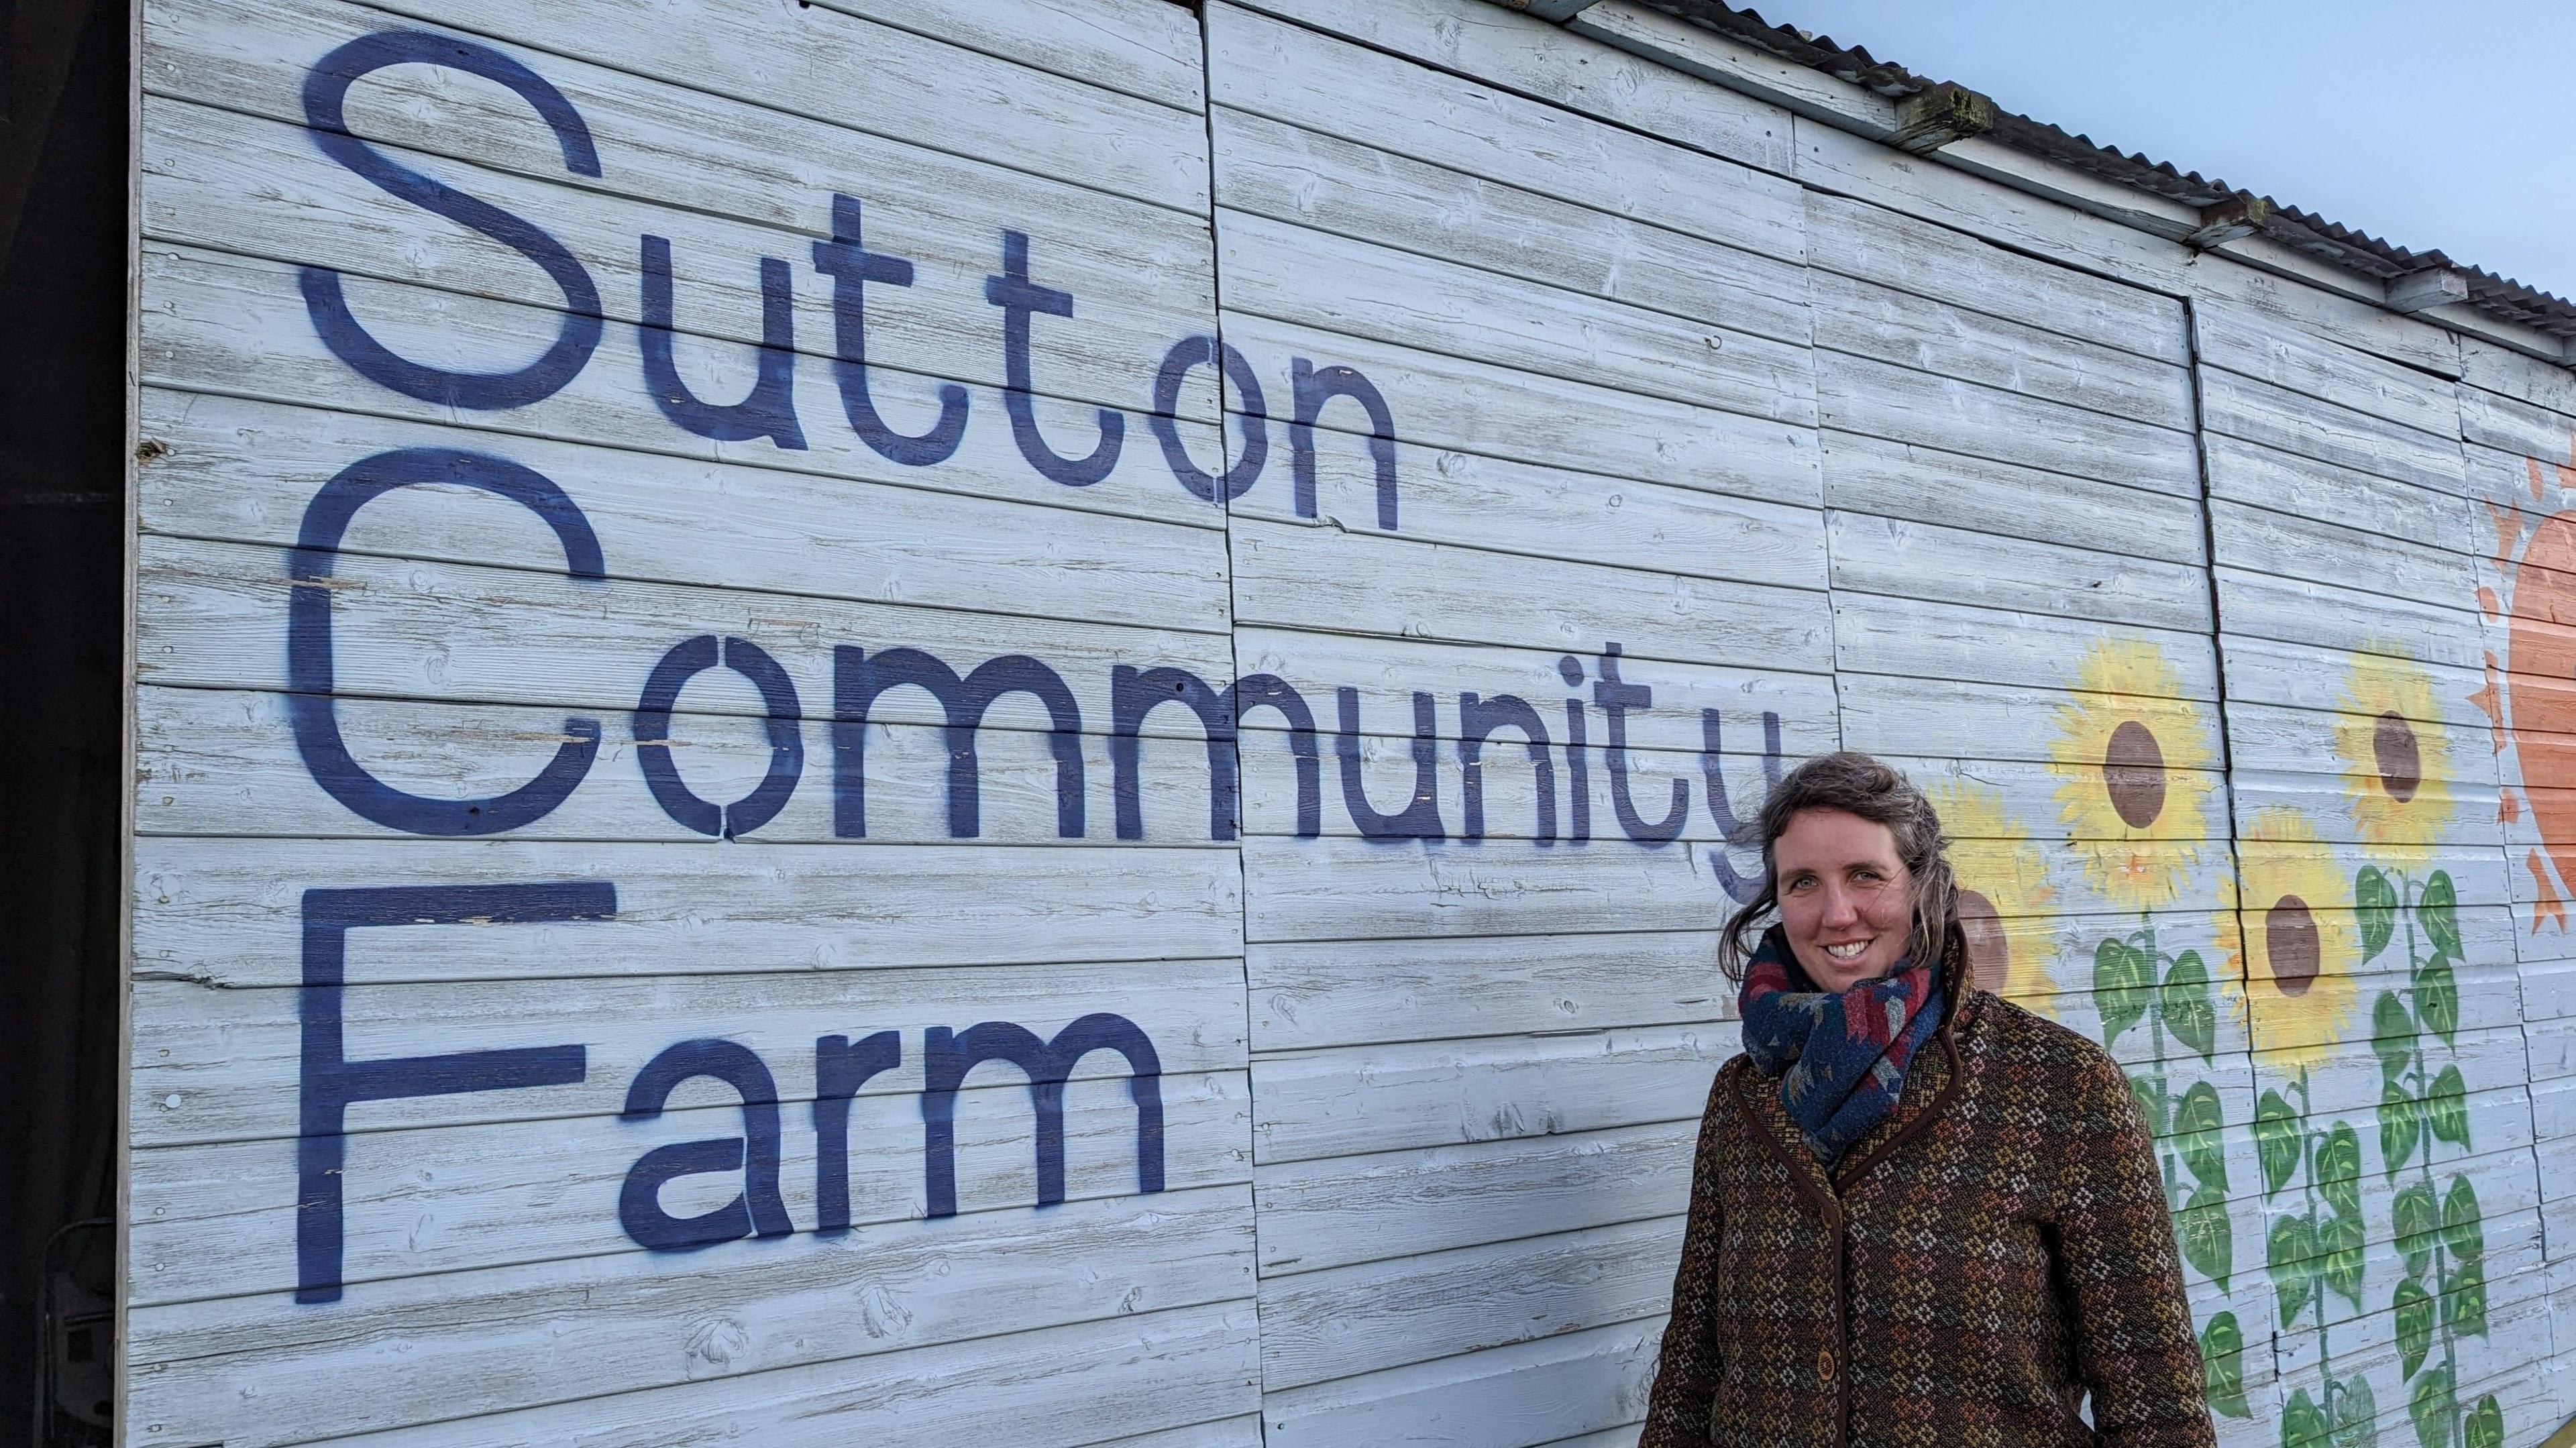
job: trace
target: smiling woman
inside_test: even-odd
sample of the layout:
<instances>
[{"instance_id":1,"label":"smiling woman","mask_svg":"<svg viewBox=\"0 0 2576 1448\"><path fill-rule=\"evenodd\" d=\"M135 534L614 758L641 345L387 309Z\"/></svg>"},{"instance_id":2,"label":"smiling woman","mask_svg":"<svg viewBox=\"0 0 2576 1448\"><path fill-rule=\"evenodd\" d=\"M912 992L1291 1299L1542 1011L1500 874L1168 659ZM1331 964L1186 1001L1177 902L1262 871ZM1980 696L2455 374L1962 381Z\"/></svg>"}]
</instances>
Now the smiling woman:
<instances>
[{"instance_id":1,"label":"smiling woman","mask_svg":"<svg viewBox=\"0 0 2576 1448\"><path fill-rule=\"evenodd\" d=\"M1835 1442L2204 1445L2214 1442L2162 1179L2145 1119L2120 1069L2100 1046L1978 988L1938 814L1898 770L1848 751L1812 759L1783 778L1761 812L1762 890L1721 932L1722 965L1739 979L1746 1052L1720 1070L1703 1119L1682 1256L1641 1448L1802 1441L1818 1421L1834 1424Z\"/></svg>"}]
</instances>

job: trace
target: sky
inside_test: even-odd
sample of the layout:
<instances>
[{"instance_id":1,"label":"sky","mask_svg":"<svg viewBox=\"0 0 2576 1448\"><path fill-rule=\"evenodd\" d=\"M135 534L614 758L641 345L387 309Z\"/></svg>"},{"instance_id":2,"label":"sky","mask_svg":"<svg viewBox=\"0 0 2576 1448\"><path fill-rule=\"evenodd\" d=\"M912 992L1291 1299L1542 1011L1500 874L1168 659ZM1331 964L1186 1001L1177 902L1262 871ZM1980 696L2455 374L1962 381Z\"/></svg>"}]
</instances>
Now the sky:
<instances>
[{"instance_id":1,"label":"sky","mask_svg":"<svg viewBox=\"0 0 2576 1448\"><path fill-rule=\"evenodd\" d=\"M2413 250L2432 250L2563 297L2576 298L2576 9L2571 0L2451 0L2444 4L2335 0L1749 0L1764 18L1868 49L1874 58L1986 93L2006 109L2273 199Z\"/></svg>"}]
</instances>

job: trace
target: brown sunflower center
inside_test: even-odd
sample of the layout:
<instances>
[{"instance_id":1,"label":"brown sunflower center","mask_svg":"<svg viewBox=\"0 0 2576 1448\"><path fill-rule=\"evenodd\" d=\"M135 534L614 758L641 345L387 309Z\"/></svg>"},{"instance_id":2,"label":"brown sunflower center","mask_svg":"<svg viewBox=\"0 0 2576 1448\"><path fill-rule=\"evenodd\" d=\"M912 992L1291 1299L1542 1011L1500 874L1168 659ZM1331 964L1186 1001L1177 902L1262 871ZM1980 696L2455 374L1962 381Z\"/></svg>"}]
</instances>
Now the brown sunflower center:
<instances>
[{"instance_id":1,"label":"brown sunflower center","mask_svg":"<svg viewBox=\"0 0 2576 1448\"><path fill-rule=\"evenodd\" d=\"M2266 954L2273 979L2283 995L2294 998L2306 994L2321 970L2321 948L2317 923L2306 902L2295 895L2283 895L2264 914Z\"/></svg>"},{"instance_id":2,"label":"brown sunflower center","mask_svg":"<svg viewBox=\"0 0 2576 1448\"><path fill-rule=\"evenodd\" d=\"M2167 784L2162 752L2153 731L2135 719L2121 722L2109 739L2102 767L2105 785L2115 811L2131 828L2145 828L2157 819L2166 800Z\"/></svg>"},{"instance_id":3,"label":"brown sunflower center","mask_svg":"<svg viewBox=\"0 0 2576 1448\"><path fill-rule=\"evenodd\" d=\"M2410 801L2422 782L2420 746L2409 723L2392 710L2379 715L2373 725L2373 748L2376 767L2383 788L2391 798L2402 804Z\"/></svg>"},{"instance_id":4,"label":"brown sunflower center","mask_svg":"<svg viewBox=\"0 0 2576 1448\"><path fill-rule=\"evenodd\" d=\"M1964 937L1974 985L1983 989L2000 992L2009 976L2010 958L2008 938L1993 903L1980 892L1962 888L1957 895L1956 909Z\"/></svg>"}]
</instances>

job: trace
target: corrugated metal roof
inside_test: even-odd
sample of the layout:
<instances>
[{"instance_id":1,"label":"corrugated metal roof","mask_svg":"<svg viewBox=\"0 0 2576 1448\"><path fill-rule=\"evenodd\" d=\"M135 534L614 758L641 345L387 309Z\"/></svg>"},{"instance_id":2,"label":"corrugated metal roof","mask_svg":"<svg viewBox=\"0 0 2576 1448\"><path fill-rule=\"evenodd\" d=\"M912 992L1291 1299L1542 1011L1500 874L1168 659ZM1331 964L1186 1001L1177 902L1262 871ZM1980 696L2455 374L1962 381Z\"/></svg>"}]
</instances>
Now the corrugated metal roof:
<instances>
[{"instance_id":1,"label":"corrugated metal roof","mask_svg":"<svg viewBox=\"0 0 2576 1448\"><path fill-rule=\"evenodd\" d=\"M2493 316L2576 343L2576 303L2454 260L2439 250L2411 251L2306 211L2146 157L2099 144L2088 137L1998 108L1991 139L2115 183L2194 207L2207 208L2228 203L2255 203L2255 232L2313 258L2386 284L2419 273L2453 270L2467 280L2468 304ZM1737 10L1715 0L1639 0L1644 4L1766 53L1836 77L1894 100L1917 95L1940 83L1857 47L1766 20L1754 9Z\"/></svg>"}]
</instances>

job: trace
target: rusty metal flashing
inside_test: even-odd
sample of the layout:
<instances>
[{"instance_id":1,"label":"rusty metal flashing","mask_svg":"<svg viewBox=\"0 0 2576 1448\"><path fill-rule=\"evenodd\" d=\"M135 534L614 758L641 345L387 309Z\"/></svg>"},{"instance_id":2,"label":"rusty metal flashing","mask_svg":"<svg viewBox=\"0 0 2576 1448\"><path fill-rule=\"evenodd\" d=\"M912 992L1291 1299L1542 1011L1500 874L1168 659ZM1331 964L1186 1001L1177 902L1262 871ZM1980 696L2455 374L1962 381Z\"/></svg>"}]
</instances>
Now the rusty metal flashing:
<instances>
[{"instance_id":1,"label":"rusty metal flashing","mask_svg":"<svg viewBox=\"0 0 2576 1448\"><path fill-rule=\"evenodd\" d=\"M2541 333L2559 343L2560 361L2576 361L2576 302L2455 261L2440 250L2412 251L2297 208L2139 154L2123 152L2029 117L2003 111L1978 92L1927 78L1856 47L1767 21L1752 9L1737 10L1715 0L1631 0L1637 4L1771 57L1829 75L1895 104L1901 118L1932 100L1938 113L1974 115L1989 122L1981 132L1986 140L2200 212L2200 226L2176 237L2197 246L2215 246L2240 237L2258 237L2381 286L2392 309L2416 313L2458 302L2496 320ZM1896 136L1878 137L1911 150L1929 151L1958 138L1934 139L1929 145ZM1510 8L1552 9L1547 0L1497 0Z\"/></svg>"}]
</instances>

